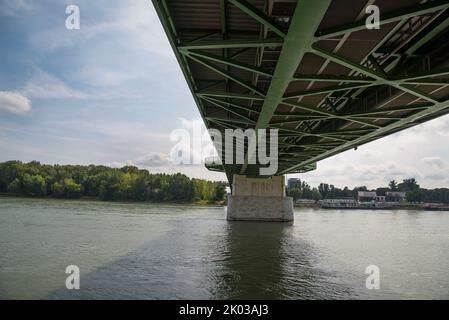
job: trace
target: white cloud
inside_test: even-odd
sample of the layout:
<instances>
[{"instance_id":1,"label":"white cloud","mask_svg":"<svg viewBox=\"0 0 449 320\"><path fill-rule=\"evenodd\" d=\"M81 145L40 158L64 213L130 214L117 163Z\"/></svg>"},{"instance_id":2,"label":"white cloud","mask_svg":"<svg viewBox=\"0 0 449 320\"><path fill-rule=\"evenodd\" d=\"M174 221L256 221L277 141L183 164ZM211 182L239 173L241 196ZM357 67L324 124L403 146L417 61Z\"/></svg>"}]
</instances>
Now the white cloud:
<instances>
[{"instance_id":1,"label":"white cloud","mask_svg":"<svg viewBox=\"0 0 449 320\"><path fill-rule=\"evenodd\" d=\"M92 86L99 87L109 87L118 85L128 80L135 78L135 75L129 74L122 70L118 71L101 67L92 66L83 68L80 72L80 78L86 83Z\"/></svg>"},{"instance_id":2,"label":"white cloud","mask_svg":"<svg viewBox=\"0 0 449 320\"><path fill-rule=\"evenodd\" d=\"M424 177L425 179L432 180L440 181L448 179L447 178L447 176L443 173L431 173L433 174L429 174Z\"/></svg>"},{"instance_id":3,"label":"white cloud","mask_svg":"<svg viewBox=\"0 0 449 320\"><path fill-rule=\"evenodd\" d=\"M32 8L32 4L27 1L23 0L17 0L13 1L1 1L0 4L0 15L12 16L16 16L16 15L30 12Z\"/></svg>"},{"instance_id":4,"label":"white cloud","mask_svg":"<svg viewBox=\"0 0 449 320\"><path fill-rule=\"evenodd\" d=\"M422 162L427 165L435 168L442 169L445 167L445 161L440 157L426 157L422 159Z\"/></svg>"},{"instance_id":5,"label":"white cloud","mask_svg":"<svg viewBox=\"0 0 449 320\"><path fill-rule=\"evenodd\" d=\"M88 95L78 90L74 89L70 87L65 83L61 80L54 76L39 69L30 80L26 84L23 90L23 93L32 98L87 98Z\"/></svg>"},{"instance_id":6,"label":"white cloud","mask_svg":"<svg viewBox=\"0 0 449 320\"><path fill-rule=\"evenodd\" d=\"M166 37L159 19L154 8L150 1L135 1L125 5L120 12L120 14L116 19L117 26L121 29L125 28L128 35L133 35L133 40L137 42L141 48L149 52L160 55L166 58L168 54L173 57L173 61L175 61L172 51Z\"/></svg>"},{"instance_id":7,"label":"white cloud","mask_svg":"<svg viewBox=\"0 0 449 320\"><path fill-rule=\"evenodd\" d=\"M158 167L169 166L173 163L170 159L168 154L157 152L153 152L151 153L146 155L138 158L134 161L129 162L140 167Z\"/></svg>"},{"instance_id":8,"label":"white cloud","mask_svg":"<svg viewBox=\"0 0 449 320\"><path fill-rule=\"evenodd\" d=\"M22 114L27 112L31 110L31 103L29 99L25 96L18 92L6 91L0 91L0 110L1 110L17 114Z\"/></svg>"},{"instance_id":9,"label":"white cloud","mask_svg":"<svg viewBox=\"0 0 449 320\"><path fill-rule=\"evenodd\" d=\"M104 16L103 20L95 23L81 21L81 28L75 31L56 26L37 32L30 37L30 41L32 45L42 51L49 52L53 52L65 48L83 45L87 42L96 39L99 35L112 34L123 42L133 43L133 46L165 58L168 55L172 55L174 61L174 56L171 49L157 15L150 1L127 1L111 10L103 12ZM82 7L88 9L88 2Z\"/></svg>"},{"instance_id":10,"label":"white cloud","mask_svg":"<svg viewBox=\"0 0 449 320\"><path fill-rule=\"evenodd\" d=\"M85 24L81 22L81 28L78 30L67 30L64 25L56 26L37 32L30 37L30 41L33 46L42 51L49 52L53 52L60 49L73 47L79 45L81 45L87 41L91 40L98 36L115 28L115 24L110 22L104 22L93 24Z\"/></svg>"}]
</instances>

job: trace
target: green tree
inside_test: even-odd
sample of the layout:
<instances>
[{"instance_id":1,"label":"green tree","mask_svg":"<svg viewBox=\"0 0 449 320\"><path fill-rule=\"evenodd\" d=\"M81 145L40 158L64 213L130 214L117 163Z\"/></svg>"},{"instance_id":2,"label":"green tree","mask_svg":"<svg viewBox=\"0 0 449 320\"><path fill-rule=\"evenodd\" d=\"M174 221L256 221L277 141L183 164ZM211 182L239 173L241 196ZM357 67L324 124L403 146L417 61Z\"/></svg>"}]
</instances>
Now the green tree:
<instances>
[{"instance_id":1,"label":"green tree","mask_svg":"<svg viewBox=\"0 0 449 320\"><path fill-rule=\"evenodd\" d=\"M9 184L7 190L12 193L18 194L22 193L22 185L21 181L17 178L16 178L10 183Z\"/></svg>"},{"instance_id":2,"label":"green tree","mask_svg":"<svg viewBox=\"0 0 449 320\"><path fill-rule=\"evenodd\" d=\"M215 183L215 195L214 200L219 201L223 201L226 195L226 184L219 182L220 183Z\"/></svg>"},{"instance_id":3,"label":"green tree","mask_svg":"<svg viewBox=\"0 0 449 320\"><path fill-rule=\"evenodd\" d=\"M51 191L53 196L56 197L61 198L65 196L65 191L64 184L59 182L54 182L51 187Z\"/></svg>"},{"instance_id":4,"label":"green tree","mask_svg":"<svg viewBox=\"0 0 449 320\"><path fill-rule=\"evenodd\" d=\"M389 188L379 187L381 188L377 188L376 191L377 195L380 196L386 196L386 193L390 190Z\"/></svg>"},{"instance_id":5,"label":"green tree","mask_svg":"<svg viewBox=\"0 0 449 320\"><path fill-rule=\"evenodd\" d=\"M391 180L389 183L389 187L391 191L398 191L398 186L396 181L395 180Z\"/></svg>"},{"instance_id":6,"label":"green tree","mask_svg":"<svg viewBox=\"0 0 449 320\"><path fill-rule=\"evenodd\" d=\"M23 187L23 191L26 195L37 196L42 196L46 195L46 191L47 192L45 179L40 175L31 175L27 173L23 175L23 181L22 179Z\"/></svg>"},{"instance_id":7,"label":"green tree","mask_svg":"<svg viewBox=\"0 0 449 320\"><path fill-rule=\"evenodd\" d=\"M126 200L149 201L189 201L196 200L219 201L223 200L226 194L226 183L208 181L200 179L192 179L182 174L151 174L146 170L141 170L133 166L127 166L120 169L116 169L104 166L56 165L47 165L34 161L27 163L23 163L19 161L9 161L0 164L0 192L7 191L34 196L51 196L65 198L77 198L84 195L98 198L102 200Z\"/></svg>"},{"instance_id":8,"label":"green tree","mask_svg":"<svg viewBox=\"0 0 449 320\"><path fill-rule=\"evenodd\" d=\"M398 190L401 191L406 192L419 190L420 188L420 187L415 178L410 178L408 179L404 179L402 183L398 184Z\"/></svg>"},{"instance_id":9,"label":"green tree","mask_svg":"<svg viewBox=\"0 0 449 320\"><path fill-rule=\"evenodd\" d=\"M312 199L316 201L322 200L321 199L321 195L317 188L313 188L312 193Z\"/></svg>"},{"instance_id":10,"label":"green tree","mask_svg":"<svg viewBox=\"0 0 449 320\"><path fill-rule=\"evenodd\" d=\"M296 200L301 198L301 189L297 187L296 187L289 189L288 193L289 195L289 196L293 197L294 200L296 201Z\"/></svg>"},{"instance_id":11,"label":"green tree","mask_svg":"<svg viewBox=\"0 0 449 320\"><path fill-rule=\"evenodd\" d=\"M82 186L74 181L74 180L70 178L66 178L65 180L64 178L64 186L65 196L68 198L77 198L81 197L83 190Z\"/></svg>"},{"instance_id":12,"label":"green tree","mask_svg":"<svg viewBox=\"0 0 449 320\"><path fill-rule=\"evenodd\" d=\"M415 189L417 190L408 191L406 195L407 201L410 202L422 202L425 198L425 193L422 191L424 190Z\"/></svg>"}]
</instances>

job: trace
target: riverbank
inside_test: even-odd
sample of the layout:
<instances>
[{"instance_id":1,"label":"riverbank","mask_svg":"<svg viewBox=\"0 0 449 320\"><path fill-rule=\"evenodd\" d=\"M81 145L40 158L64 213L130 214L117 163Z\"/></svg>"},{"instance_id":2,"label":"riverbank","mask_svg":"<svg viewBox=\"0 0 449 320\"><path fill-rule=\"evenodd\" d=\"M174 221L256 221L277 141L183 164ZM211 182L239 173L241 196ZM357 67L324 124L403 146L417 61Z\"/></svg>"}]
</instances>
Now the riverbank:
<instances>
[{"instance_id":1,"label":"riverbank","mask_svg":"<svg viewBox=\"0 0 449 320\"><path fill-rule=\"evenodd\" d=\"M334 209L341 210L393 210L413 210L430 211L430 209L426 209L425 204L416 204L406 203L392 204L387 207L375 207L377 208L365 206L355 207L342 207L324 208L318 203L311 204L313 203L301 204L294 204L294 208L304 208L323 209L330 210Z\"/></svg>"},{"instance_id":2,"label":"riverbank","mask_svg":"<svg viewBox=\"0 0 449 320\"><path fill-rule=\"evenodd\" d=\"M61 201L62 200L79 201L83 202L94 201L104 203L132 204L140 204L163 205L171 205L194 206L209 206L213 207L220 206L226 206L226 200L220 201L214 201L200 200L189 202L158 202L144 201L140 201L108 200L101 200L95 197L89 197L85 196L77 198L68 198L46 197L42 197L26 195L10 193L6 192L0 192L0 198L14 198L33 199Z\"/></svg>"}]
</instances>

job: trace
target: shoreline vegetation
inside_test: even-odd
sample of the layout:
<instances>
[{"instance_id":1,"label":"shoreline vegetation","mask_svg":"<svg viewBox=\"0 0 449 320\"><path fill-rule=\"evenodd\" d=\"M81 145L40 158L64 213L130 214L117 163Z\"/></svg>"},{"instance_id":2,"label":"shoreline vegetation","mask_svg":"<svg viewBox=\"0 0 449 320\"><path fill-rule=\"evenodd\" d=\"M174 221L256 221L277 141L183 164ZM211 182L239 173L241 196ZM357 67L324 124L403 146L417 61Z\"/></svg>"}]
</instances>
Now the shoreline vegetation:
<instances>
[{"instance_id":1,"label":"shoreline vegetation","mask_svg":"<svg viewBox=\"0 0 449 320\"><path fill-rule=\"evenodd\" d=\"M221 206L226 205L226 194L227 182L190 178L181 173L171 174L151 173L147 170L138 168L134 166L125 166L121 168L115 168L99 165L49 165L34 161L26 163L14 160L0 163L0 196L52 199L67 199L109 201L124 203L173 204L188 205L208 205ZM400 182L390 181L387 187L381 187L371 190L364 186L351 189L347 187L340 189L331 184L322 183L316 188L312 188L304 181L296 179L295 183L287 189L287 195L293 197L296 207L320 207L320 200L327 199L356 199L358 191L375 191L377 195L385 196L388 203L388 192L402 192L406 194L406 199L394 205L394 209L423 209L423 203L432 203L449 204L449 188L426 189L422 188L413 177Z\"/></svg>"},{"instance_id":2,"label":"shoreline vegetation","mask_svg":"<svg viewBox=\"0 0 449 320\"><path fill-rule=\"evenodd\" d=\"M226 200L218 201L211 201L201 200L189 202L156 202L144 201L122 200L100 200L94 197L83 196L78 198L60 198L45 196L47 197L41 197L19 194L12 193L8 192L0 192L0 198L11 198L26 199L47 200L62 201L66 200L70 201L91 202L100 202L116 204L133 204L154 205L158 205L191 206L209 206L214 207L221 206L226 206Z\"/></svg>"},{"instance_id":3,"label":"shoreline vegetation","mask_svg":"<svg viewBox=\"0 0 449 320\"><path fill-rule=\"evenodd\" d=\"M147 170L138 168L134 166L127 166L120 168L114 168L98 165L48 165L35 161L24 163L20 161L7 161L0 164L0 194L7 196L15 196L31 198L46 198L92 200L138 203L161 203L207 205L216 205L223 204L225 200L227 183L200 179L190 178L181 173L171 174L152 174Z\"/></svg>"}]
</instances>

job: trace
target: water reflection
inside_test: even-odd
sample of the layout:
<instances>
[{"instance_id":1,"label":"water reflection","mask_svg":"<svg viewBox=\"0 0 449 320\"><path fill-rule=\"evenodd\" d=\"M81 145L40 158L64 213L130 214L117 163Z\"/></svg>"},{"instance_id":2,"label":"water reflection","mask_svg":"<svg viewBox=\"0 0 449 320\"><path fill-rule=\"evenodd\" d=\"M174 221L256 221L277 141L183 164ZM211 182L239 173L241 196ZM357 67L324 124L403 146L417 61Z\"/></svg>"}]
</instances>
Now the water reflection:
<instances>
[{"instance_id":1,"label":"water reflection","mask_svg":"<svg viewBox=\"0 0 449 320\"><path fill-rule=\"evenodd\" d=\"M238 222L228 222L225 244L214 249L222 249L221 255L226 258L223 262L223 268L220 274L212 280L216 287L212 291L214 298L245 299L302 299L307 298L311 299L336 297L336 294L342 298L350 296L352 292L343 284L328 281L334 276L314 267L314 251L308 242L294 236L295 228L291 225L276 223Z\"/></svg>"},{"instance_id":2,"label":"water reflection","mask_svg":"<svg viewBox=\"0 0 449 320\"><path fill-rule=\"evenodd\" d=\"M280 291L279 284L282 277L282 252L281 248L283 243L284 229L290 227L280 223L272 223L240 222L235 221L228 222L224 244L220 247L222 251L220 254L224 257L222 271L214 281L215 288L213 292L215 298L269 299L279 297Z\"/></svg>"}]
</instances>

